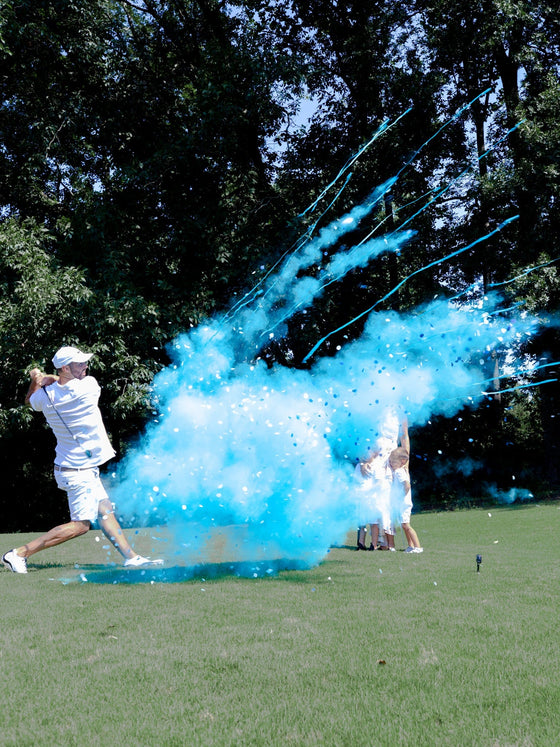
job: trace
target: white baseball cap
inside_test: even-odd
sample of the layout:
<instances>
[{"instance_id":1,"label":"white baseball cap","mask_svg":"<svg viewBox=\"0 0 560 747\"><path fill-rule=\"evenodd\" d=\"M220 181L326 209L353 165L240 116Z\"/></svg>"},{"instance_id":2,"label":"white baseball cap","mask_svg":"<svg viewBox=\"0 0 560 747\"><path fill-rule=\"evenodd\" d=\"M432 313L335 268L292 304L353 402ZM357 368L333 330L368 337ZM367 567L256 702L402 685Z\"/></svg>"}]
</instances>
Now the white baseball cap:
<instances>
[{"instance_id":1,"label":"white baseball cap","mask_svg":"<svg viewBox=\"0 0 560 747\"><path fill-rule=\"evenodd\" d=\"M75 347L69 346L64 346L57 351L52 360L55 368L60 369L63 365L68 365L73 362L78 363L83 363L89 361L93 355L93 353L84 353Z\"/></svg>"}]
</instances>

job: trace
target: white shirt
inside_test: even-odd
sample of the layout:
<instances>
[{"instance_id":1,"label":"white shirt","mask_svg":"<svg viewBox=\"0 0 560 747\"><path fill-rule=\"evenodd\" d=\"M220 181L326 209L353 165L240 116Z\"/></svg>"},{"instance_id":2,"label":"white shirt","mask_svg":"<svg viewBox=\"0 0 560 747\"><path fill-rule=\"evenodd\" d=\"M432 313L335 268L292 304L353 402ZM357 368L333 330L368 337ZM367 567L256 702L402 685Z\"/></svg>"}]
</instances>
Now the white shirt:
<instances>
[{"instance_id":1,"label":"white shirt","mask_svg":"<svg viewBox=\"0 0 560 747\"><path fill-rule=\"evenodd\" d=\"M56 382L46 387L35 390L30 399L30 404L33 409L43 413L57 440L55 465L77 468L85 468L99 466L115 456L115 452L109 441L98 405L101 390L95 378L87 376L82 379L72 379L63 386Z\"/></svg>"},{"instance_id":2,"label":"white shirt","mask_svg":"<svg viewBox=\"0 0 560 747\"><path fill-rule=\"evenodd\" d=\"M397 506L412 507L411 488L409 486L405 493L405 483L410 483L410 476L408 470L404 467L400 467L394 471L393 475L392 498Z\"/></svg>"}]
</instances>

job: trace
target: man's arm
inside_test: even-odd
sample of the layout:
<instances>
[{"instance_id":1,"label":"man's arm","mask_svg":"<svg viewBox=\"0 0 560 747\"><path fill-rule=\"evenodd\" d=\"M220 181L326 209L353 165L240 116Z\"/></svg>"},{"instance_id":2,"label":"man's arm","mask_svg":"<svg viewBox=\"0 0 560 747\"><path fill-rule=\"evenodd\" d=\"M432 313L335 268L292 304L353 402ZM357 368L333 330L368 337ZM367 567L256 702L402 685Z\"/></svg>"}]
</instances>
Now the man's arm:
<instances>
[{"instance_id":1,"label":"man's arm","mask_svg":"<svg viewBox=\"0 0 560 747\"><path fill-rule=\"evenodd\" d=\"M25 404L30 405L30 398L37 390L43 386L47 386L58 380L58 376L54 375L46 375L37 368L33 368L30 372L31 383L25 398Z\"/></svg>"}]
</instances>

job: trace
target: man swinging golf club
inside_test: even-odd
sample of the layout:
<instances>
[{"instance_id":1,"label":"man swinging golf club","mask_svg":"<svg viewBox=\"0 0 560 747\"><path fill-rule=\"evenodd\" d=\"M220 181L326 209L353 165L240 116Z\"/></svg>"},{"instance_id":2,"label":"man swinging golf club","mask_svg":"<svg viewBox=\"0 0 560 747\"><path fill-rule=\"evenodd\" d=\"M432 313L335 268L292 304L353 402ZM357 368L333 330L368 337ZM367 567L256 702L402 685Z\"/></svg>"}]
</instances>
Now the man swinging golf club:
<instances>
[{"instance_id":1,"label":"man swinging golf club","mask_svg":"<svg viewBox=\"0 0 560 747\"><path fill-rule=\"evenodd\" d=\"M98 520L100 528L124 558L124 566L131 567L153 564L161 564L163 560L151 560L135 553L126 538L114 514L112 505L100 479L99 467L115 455L106 432L98 405L101 390L95 378L87 375L88 362L92 356L73 347L66 346L59 349L52 360L58 375L46 375L36 368L30 371L31 382L25 401L33 410L42 412L57 440L54 473L58 487L67 493L71 521L58 526L26 544L6 552L2 558L4 565L15 573L27 573L27 558L40 551L70 540L87 532L93 521Z\"/></svg>"}]
</instances>

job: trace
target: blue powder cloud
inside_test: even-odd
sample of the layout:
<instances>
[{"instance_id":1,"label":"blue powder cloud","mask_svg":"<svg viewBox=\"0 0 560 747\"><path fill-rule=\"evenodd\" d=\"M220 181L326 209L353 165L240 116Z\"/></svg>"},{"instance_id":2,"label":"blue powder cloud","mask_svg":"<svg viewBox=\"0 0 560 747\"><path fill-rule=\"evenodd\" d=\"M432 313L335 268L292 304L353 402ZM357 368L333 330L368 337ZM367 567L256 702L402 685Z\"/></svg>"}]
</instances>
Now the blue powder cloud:
<instances>
[{"instance_id":1,"label":"blue powder cloud","mask_svg":"<svg viewBox=\"0 0 560 747\"><path fill-rule=\"evenodd\" d=\"M382 251L400 251L412 235L406 231L333 256L315 278L297 278L301 270L320 262L324 247L338 239L345 226L369 213L371 202L338 221L287 259L244 305L178 337L168 348L172 363L154 379L153 400L157 413L137 446L118 467L113 492L120 513L147 525L164 525L172 538L166 556L178 563L195 547L203 554L209 531L218 527L235 527L224 551L237 561L298 562L305 568L314 565L358 523L358 499L354 475L355 462L372 448L387 406L402 406L412 426L425 423L432 415L452 416L468 403L477 404L486 386L485 372L494 350L515 350L537 330L537 321L525 314L499 313L500 296L491 294L475 305L461 305L440 299L408 313L370 312L362 336L332 356L318 359L307 371L267 365L256 355L267 340L266 330L280 332L292 309L310 307L330 279L372 260Z\"/></svg>"}]
</instances>

